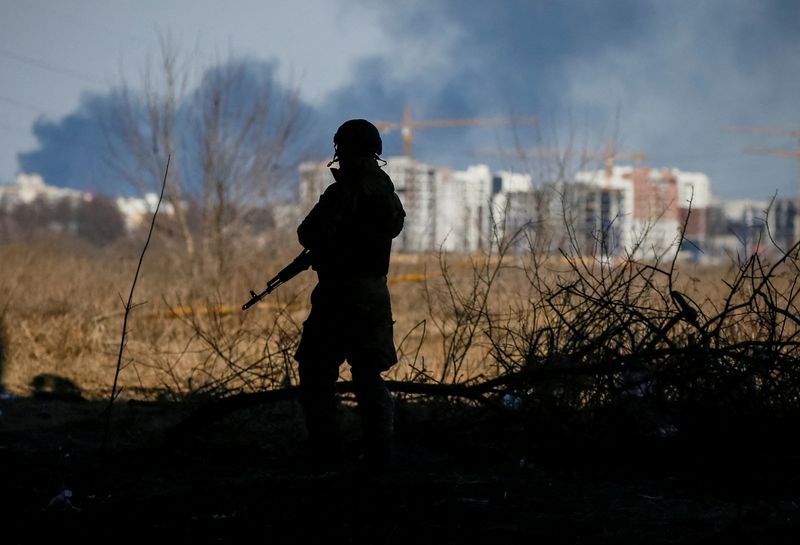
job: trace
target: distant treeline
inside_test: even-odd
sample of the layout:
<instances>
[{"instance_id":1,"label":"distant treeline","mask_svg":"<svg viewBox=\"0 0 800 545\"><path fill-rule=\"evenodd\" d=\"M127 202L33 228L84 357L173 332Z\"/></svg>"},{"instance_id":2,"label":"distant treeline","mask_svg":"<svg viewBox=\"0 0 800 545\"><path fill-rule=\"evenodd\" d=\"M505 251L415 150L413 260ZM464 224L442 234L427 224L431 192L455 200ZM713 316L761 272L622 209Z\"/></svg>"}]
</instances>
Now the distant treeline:
<instances>
[{"instance_id":1,"label":"distant treeline","mask_svg":"<svg viewBox=\"0 0 800 545\"><path fill-rule=\"evenodd\" d=\"M45 234L65 234L79 237L97 246L102 246L112 243L126 234L124 219L113 199L105 196L94 196L89 199L51 199L39 197L30 202L17 202L12 206L0 204L0 242L16 241Z\"/></svg>"}]
</instances>

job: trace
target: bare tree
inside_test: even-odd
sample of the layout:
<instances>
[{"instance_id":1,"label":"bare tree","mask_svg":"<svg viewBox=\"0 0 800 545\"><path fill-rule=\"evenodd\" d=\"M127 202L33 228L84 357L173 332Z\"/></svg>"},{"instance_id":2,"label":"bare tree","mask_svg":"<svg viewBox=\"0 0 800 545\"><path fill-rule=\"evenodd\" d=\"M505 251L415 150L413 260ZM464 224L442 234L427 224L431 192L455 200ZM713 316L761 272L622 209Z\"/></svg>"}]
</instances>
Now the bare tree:
<instances>
[{"instance_id":1,"label":"bare tree","mask_svg":"<svg viewBox=\"0 0 800 545\"><path fill-rule=\"evenodd\" d=\"M303 115L297 91L294 87L285 88L275 81L274 66L268 63L229 57L223 61L204 65L197 86L191 87L191 60L168 35L161 35L158 64L147 63L139 90L124 82L118 94L118 108L106 128L115 168L134 187L143 192L154 192L160 183L161 168L167 156L175 157L175 168L170 170L164 199L172 211L173 229L164 229L180 242L193 264L205 268L210 265L221 274L237 236L244 234L253 217L265 217L253 212L266 210L270 199L296 165L301 153L298 141Z\"/></svg>"},{"instance_id":2,"label":"bare tree","mask_svg":"<svg viewBox=\"0 0 800 545\"><path fill-rule=\"evenodd\" d=\"M125 229L124 221L122 216L112 199L105 196L99 195L88 201L84 201L80 203L76 212L77 218L77 232L78 236L97 246L108 244L123 236Z\"/></svg>"},{"instance_id":3,"label":"bare tree","mask_svg":"<svg viewBox=\"0 0 800 545\"><path fill-rule=\"evenodd\" d=\"M294 171L295 162L287 159L287 152L299 132L301 118L297 93L292 90L287 96L279 96L272 81L254 81L247 74L248 64L243 61L229 61L207 72L192 102L192 134L196 140L201 169L201 186L198 192L202 196L201 217L202 223L203 253L213 257L216 263L222 264L227 261L227 249L231 247L232 238L248 229L257 209L265 205L278 184ZM240 102L240 97L246 97L246 102Z\"/></svg>"}]
</instances>

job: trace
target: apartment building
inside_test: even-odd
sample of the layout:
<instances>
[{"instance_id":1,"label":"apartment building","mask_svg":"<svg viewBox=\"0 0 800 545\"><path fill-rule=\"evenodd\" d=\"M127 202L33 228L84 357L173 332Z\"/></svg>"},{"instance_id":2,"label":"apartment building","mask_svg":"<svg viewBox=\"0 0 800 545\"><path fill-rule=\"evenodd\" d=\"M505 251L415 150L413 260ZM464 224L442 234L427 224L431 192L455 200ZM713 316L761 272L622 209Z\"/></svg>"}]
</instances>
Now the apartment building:
<instances>
[{"instance_id":1,"label":"apartment building","mask_svg":"<svg viewBox=\"0 0 800 545\"><path fill-rule=\"evenodd\" d=\"M18 204L30 204L37 200L41 200L51 203L65 200L74 202L91 199L91 195L74 189L62 188L47 185L40 175L22 173L17 175L13 185L0 185L0 208L6 210L12 208Z\"/></svg>"},{"instance_id":2,"label":"apartment building","mask_svg":"<svg viewBox=\"0 0 800 545\"><path fill-rule=\"evenodd\" d=\"M584 234L588 237L587 245L596 244L600 236L602 255L629 255L638 259L652 259L671 256L678 251L681 234L696 247L704 243L706 238L710 197L710 181L703 173L684 172L678 169L654 169L645 167L615 166L609 170L586 171L575 174L575 184L585 187L581 190L584 214Z\"/></svg>"},{"instance_id":3,"label":"apartment building","mask_svg":"<svg viewBox=\"0 0 800 545\"><path fill-rule=\"evenodd\" d=\"M439 251L470 252L489 249L496 242L515 237L527 246L533 239L541 251L556 252L560 249L607 258L630 255L639 260L674 256L682 231L695 248L705 244L709 227L710 183L705 174L671 169L623 166L579 172L570 180L537 185L529 174L509 171L491 172L486 165L471 166L463 171L433 166L405 157L388 158L384 168L391 177L407 213L405 229L394 243L395 250L405 252ZM333 179L324 161L301 164L299 198L301 212L309 209ZM790 212L785 210L777 221L785 232Z\"/></svg>"},{"instance_id":4,"label":"apartment building","mask_svg":"<svg viewBox=\"0 0 800 545\"><path fill-rule=\"evenodd\" d=\"M438 249L445 251L471 253L489 246L492 227L492 212L490 207L492 190L492 174L486 165L470 166L466 171L451 171L447 168L442 171L440 181L434 192L436 202L434 220L436 225L434 243Z\"/></svg>"},{"instance_id":5,"label":"apartment building","mask_svg":"<svg viewBox=\"0 0 800 545\"><path fill-rule=\"evenodd\" d=\"M463 251L467 248L480 245L481 228L471 224L482 214L476 205L482 192L481 188L484 178L490 182L489 174L480 170L456 174L445 168L437 168L407 157L389 157L384 169L394 182L395 189L406 211L405 227L393 244L395 251L408 252L434 251L444 243L450 244L452 251ZM300 181L298 193L299 211L301 217L311 209L327 186L335 181L326 162L307 162L300 165Z\"/></svg>"}]
</instances>

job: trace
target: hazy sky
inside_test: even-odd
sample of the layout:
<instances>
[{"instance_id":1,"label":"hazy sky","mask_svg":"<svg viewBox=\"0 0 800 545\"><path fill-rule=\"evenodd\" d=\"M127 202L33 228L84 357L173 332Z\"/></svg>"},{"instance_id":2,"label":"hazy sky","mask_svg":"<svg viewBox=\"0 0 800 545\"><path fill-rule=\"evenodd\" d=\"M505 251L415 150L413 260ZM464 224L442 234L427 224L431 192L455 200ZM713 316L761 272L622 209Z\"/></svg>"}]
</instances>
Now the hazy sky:
<instances>
[{"instance_id":1,"label":"hazy sky","mask_svg":"<svg viewBox=\"0 0 800 545\"><path fill-rule=\"evenodd\" d=\"M202 62L232 54L277 63L282 82L296 85L316 116L314 127L328 138L339 122L350 117L397 120L408 103L416 118L538 115L544 140L529 129L520 129L517 136L524 148L554 144L551 134L559 134L559 145L570 130L597 143L617 133L622 151L644 152L650 165L705 172L711 177L713 193L724 198L791 196L800 181L800 160L747 153L746 148L778 148L800 150L800 138L778 134L726 132L725 126L755 126L800 131L800 0L504 1L411 0L379 2L333 0L257 1L184 1L0 0L0 182L9 183L20 169L17 155L41 147L31 130L36 119L68 129L64 120L79 108L82 97L105 94L124 77L136 84L149 54L157 53L158 32L169 31ZM428 162L458 167L489 160L497 167L514 165L477 153L512 141L510 129L481 127L470 129L428 129L415 133L415 156ZM398 135L385 135L386 155L399 152Z\"/></svg>"}]
</instances>

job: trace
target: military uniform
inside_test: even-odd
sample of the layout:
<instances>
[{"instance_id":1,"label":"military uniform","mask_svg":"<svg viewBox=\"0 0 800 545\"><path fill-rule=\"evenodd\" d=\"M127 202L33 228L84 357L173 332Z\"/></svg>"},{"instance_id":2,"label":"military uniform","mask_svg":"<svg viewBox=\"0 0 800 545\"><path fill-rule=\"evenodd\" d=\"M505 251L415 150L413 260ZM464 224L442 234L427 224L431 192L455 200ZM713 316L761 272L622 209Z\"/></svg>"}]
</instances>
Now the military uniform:
<instances>
[{"instance_id":1,"label":"military uniform","mask_svg":"<svg viewBox=\"0 0 800 545\"><path fill-rule=\"evenodd\" d=\"M311 311L303 326L303 334L295 356L298 362L303 405L312 453L318 462L336 464L339 453L338 424L336 414L335 386L341 364L346 360L350 365L364 432L365 452L368 462L379 464L388 461L391 452L392 424L392 400L380 374L397 362L394 342L391 306L387 282L391 242L401 231L405 214L392 182L373 157L359 157L340 161L341 169L331 169L335 179L298 228L299 243L310 251L319 282L311 294Z\"/></svg>"}]
</instances>

